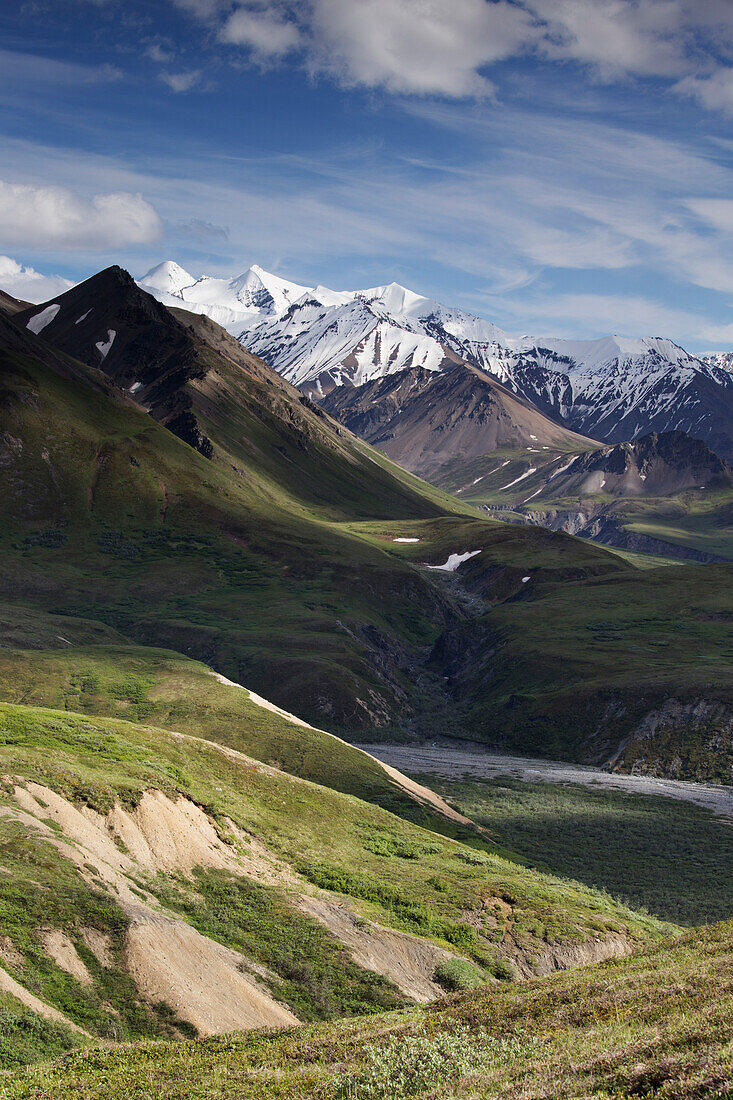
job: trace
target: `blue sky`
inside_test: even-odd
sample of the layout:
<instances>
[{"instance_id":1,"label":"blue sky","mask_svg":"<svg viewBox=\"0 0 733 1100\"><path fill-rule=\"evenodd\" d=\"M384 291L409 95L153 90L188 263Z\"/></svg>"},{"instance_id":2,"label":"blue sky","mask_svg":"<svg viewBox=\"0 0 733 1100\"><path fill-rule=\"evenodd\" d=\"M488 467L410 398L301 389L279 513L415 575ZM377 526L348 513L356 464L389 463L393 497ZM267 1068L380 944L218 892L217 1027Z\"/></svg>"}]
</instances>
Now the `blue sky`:
<instances>
[{"instance_id":1,"label":"blue sky","mask_svg":"<svg viewBox=\"0 0 733 1100\"><path fill-rule=\"evenodd\" d=\"M61 285L19 269L77 280L115 261L139 275L161 259L174 258L194 274L237 274L254 262L301 283L352 289L397 280L423 293L484 315L510 331L593 337L608 332L671 336L694 352L733 347L733 4L728 0L137 0L23 0L0 10L0 249L0 286L40 298L50 297Z\"/></svg>"}]
</instances>

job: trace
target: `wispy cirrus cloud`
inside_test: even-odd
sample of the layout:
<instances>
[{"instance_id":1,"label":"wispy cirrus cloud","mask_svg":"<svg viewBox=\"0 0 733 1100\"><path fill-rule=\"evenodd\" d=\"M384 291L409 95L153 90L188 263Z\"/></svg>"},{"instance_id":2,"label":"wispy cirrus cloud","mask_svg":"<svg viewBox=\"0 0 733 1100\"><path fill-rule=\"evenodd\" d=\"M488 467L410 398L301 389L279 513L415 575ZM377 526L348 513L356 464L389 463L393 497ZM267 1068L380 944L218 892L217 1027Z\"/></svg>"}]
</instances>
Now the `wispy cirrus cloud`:
<instances>
[{"instance_id":1,"label":"wispy cirrus cloud","mask_svg":"<svg viewBox=\"0 0 733 1100\"><path fill-rule=\"evenodd\" d=\"M15 179L31 178L44 186L55 180L70 191L80 173L100 192L140 194L160 216L163 236L154 253L144 241L132 257L134 271L161 259L161 248L193 271L233 275L256 261L304 283L371 285L396 279L445 302L477 309L504 327L591 336L607 330L668 334L681 342L711 340L729 313L721 294L733 296L733 171L721 162L718 148L692 135L683 143L594 120L552 116L511 109L489 113L469 104L418 102L409 111L448 135L435 149L453 150L453 132L462 134L462 158L410 158L395 151L375 157L371 144L308 155L238 156L208 153L200 146L158 148L155 164L133 170L112 157L84 156L22 142L6 142L6 158ZM686 305L695 286L710 295L697 294L694 307ZM641 286L643 293L631 293L623 284Z\"/></svg>"}]
</instances>

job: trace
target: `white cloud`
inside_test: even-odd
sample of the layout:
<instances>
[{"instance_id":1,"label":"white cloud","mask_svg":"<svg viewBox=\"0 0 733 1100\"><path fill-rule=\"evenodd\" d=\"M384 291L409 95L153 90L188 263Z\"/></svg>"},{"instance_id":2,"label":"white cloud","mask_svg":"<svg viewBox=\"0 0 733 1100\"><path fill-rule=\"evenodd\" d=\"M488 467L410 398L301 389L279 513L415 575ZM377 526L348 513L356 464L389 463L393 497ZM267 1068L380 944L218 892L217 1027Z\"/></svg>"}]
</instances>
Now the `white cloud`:
<instances>
[{"instance_id":1,"label":"white cloud","mask_svg":"<svg viewBox=\"0 0 733 1100\"><path fill-rule=\"evenodd\" d=\"M709 198L689 198L687 202L688 207L703 220L718 230L724 232L733 232L733 199Z\"/></svg>"},{"instance_id":2,"label":"white cloud","mask_svg":"<svg viewBox=\"0 0 733 1100\"><path fill-rule=\"evenodd\" d=\"M438 94L455 97L486 94L492 88L480 69L524 49L533 36L530 16L516 5L507 3L488 3L482 0L399 0L314 0L311 25L312 43L309 65L313 70L330 72L346 83L385 88L390 91L423 94Z\"/></svg>"},{"instance_id":3,"label":"white cloud","mask_svg":"<svg viewBox=\"0 0 733 1100\"><path fill-rule=\"evenodd\" d=\"M249 47L259 58L274 58L283 56L299 46L301 39L300 31L295 23L284 18L280 11L264 10L260 5L240 7L228 17L219 34L220 41L228 44Z\"/></svg>"},{"instance_id":4,"label":"white cloud","mask_svg":"<svg viewBox=\"0 0 733 1100\"><path fill-rule=\"evenodd\" d=\"M495 91L489 73L495 62L530 54L545 61L583 65L603 81L629 78L662 78L679 94L691 96L710 109L733 111L733 77L724 60L733 55L733 4L728 0L171 0L180 8L218 27L219 41L250 50L256 60L279 58L292 53L313 74L327 74L344 85L386 89L389 93L453 97L485 96Z\"/></svg>"},{"instance_id":5,"label":"white cloud","mask_svg":"<svg viewBox=\"0 0 733 1100\"><path fill-rule=\"evenodd\" d=\"M208 19L216 15L224 8L228 6L226 0L172 0L176 7L197 18L204 19Z\"/></svg>"},{"instance_id":6,"label":"white cloud","mask_svg":"<svg viewBox=\"0 0 733 1100\"><path fill-rule=\"evenodd\" d=\"M733 69L727 68L720 68L708 76L687 76L676 84L674 90L682 95L696 100L708 109L721 111L728 114L733 114Z\"/></svg>"},{"instance_id":7,"label":"white cloud","mask_svg":"<svg viewBox=\"0 0 733 1100\"><path fill-rule=\"evenodd\" d=\"M7 256L0 256L0 288L18 299L35 304L46 301L69 289L74 284L69 280L57 275L45 276L30 267L25 267Z\"/></svg>"},{"instance_id":8,"label":"white cloud","mask_svg":"<svg viewBox=\"0 0 733 1100\"><path fill-rule=\"evenodd\" d=\"M63 187L22 185L0 181L0 236L7 245L47 249L103 249L153 242L161 233L161 223L156 211L141 195L121 191L85 197Z\"/></svg>"},{"instance_id":9,"label":"white cloud","mask_svg":"<svg viewBox=\"0 0 733 1100\"><path fill-rule=\"evenodd\" d=\"M170 45L159 39L156 39L149 42L145 50L145 55L151 60L157 63L162 64L171 62L175 56L175 52Z\"/></svg>"},{"instance_id":10,"label":"white cloud","mask_svg":"<svg viewBox=\"0 0 733 1100\"><path fill-rule=\"evenodd\" d=\"M648 76L678 76L686 66L684 55L683 10L685 5L675 0L556 0L527 0L531 9L546 22L540 51L551 59L575 61L595 67L600 76L608 78L622 74L636 74Z\"/></svg>"},{"instance_id":11,"label":"white cloud","mask_svg":"<svg viewBox=\"0 0 733 1100\"><path fill-rule=\"evenodd\" d=\"M159 76L160 80L168 86L171 91L178 94L190 91L200 83L202 74L200 70L193 70L174 73L166 71L161 72Z\"/></svg>"},{"instance_id":12,"label":"white cloud","mask_svg":"<svg viewBox=\"0 0 733 1100\"><path fill-rule=\"evenodd\" d=\"M733 324L719 325L710 324L703 327L698 334L699 339L714 344L724 345L728 351L733 344Z\"/></svg>"}]
</instances>

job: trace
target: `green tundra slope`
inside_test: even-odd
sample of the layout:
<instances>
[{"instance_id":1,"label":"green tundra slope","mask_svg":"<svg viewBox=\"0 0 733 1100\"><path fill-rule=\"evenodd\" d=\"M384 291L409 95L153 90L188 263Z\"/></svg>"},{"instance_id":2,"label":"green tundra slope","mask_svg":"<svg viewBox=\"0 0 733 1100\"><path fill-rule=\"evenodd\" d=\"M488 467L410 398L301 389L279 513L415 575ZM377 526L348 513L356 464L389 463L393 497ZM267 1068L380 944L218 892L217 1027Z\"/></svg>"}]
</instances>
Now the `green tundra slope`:
<instances>
[{"instance_id":1,"label":"green tundra slope","mask_svg":"<svg viewBox=\"0 0 733 1100\"><path fill-rule=\"evenodd\" d=\"M372 1012L434 997L453 983L505 980L629 951L632 945L656 940L671 926L635 913L598 891L526 869L484 847L481 851L407 822L372 804L286 773L226 746L144 723L0 703L3 780L0 789L0 994L4 1001L0 1057L8 1065L92 1038L124 1039L201 1034Z\"/></svg>"},{"instance_id":2,"label":"green tundra slope","mask_svg":"<svg viewBox=\"0 0 733 1100\"><path fill-rule=\"evenodd\" d=\"M13 1072L3 1083L7 1100L66 1100L81 1096L95 1100L142 1100L161 1094L169 1100L347 1100L444 1097L448 1100L632 1100L727 1100L733 1093L733 926L730 922L697 930L624 959L537 979L526 985L477 990L428 1007L287 1031L275 1036L254 1034L178 1044L161 1043L79 1052L55 1063Z\"/></svg>"},{"instance_id":3,"label":"green tundra slope","mask_svg":"<svg viewBox=\"0 0 733 1100\"><path fill-rule=\"evenodd\" d=\"M338 426L208 320L170 313L139 290L120 269L111 269L57 299L58 311L39 338L17 324L33 320L40 307L1 320L0 486L3 502L1 595L7 625L20 633L7 647L55 649L100 643L161 648L198 660L328 731L389 736L454 735L595 761L616 758L618 766L675 768L681 774L726 776L731 762L728 575L687 568L681 609L676 575L639 571L613 554L567 535L497 523L413 477ZM32 615L52 615L68 624L33 642ZM471 550L475 555L454 574L426 568ZM117 333L104 359L98 348L100 329Z\"/></svg>"},{"instance_id":4,"label":"green tundra slope","mask_svg":"<svg viewBox=\"0 0 733 1100\"><path fill-rule=\"evenodd\" d=\"M101 637L90 638L91 644L73 645L69 638L77 628L75 621L37 615L26 618L21 615L21 622L13 622L13 635L20 629L25 648L0 648L0 700L15 704L77 712L88 716L115 717L175 730L227 746L294 775L374 803L413 822L481 847L485 844L475 828L450 811L390 774L380 762L336 737L280 712L245 688L222 679L207 666L171 651L136 646L118 638L117 644L104 644ZM12 615L18 616L18 608L0 607L0 625ZM59 639L58 630L68 643L60 648L43 648ZM7 645L12 639L9 629L3 636Z\"/></svg>"},{"instance_id":5,"label":"green tundra slope","mask_svg":"<svg viewBox=\"0 0 733 1100\"><path fill-rule=\"evenodd\" d=\"M444 625L450 606L423 575L350 534L343 523L354 515L418 518L447 511L418 485L403 482L371 459L363 446L339 436L314 413L275 395L303 423L287 433L284 413L268 412L259 383L230 363L232 373L255 391L239 425L254 454L246 468L219 449L211 461L177 438L93 369L58 355L4 321L3 390L3 592L5 597L73 617L101 619L124 634L199 657L267 695L273 687L280 702L311 714L329 715L337 724L385 722L396 709L405 710L406 667ZM380 669L372 655L395 650L400 658ZM325 488L320 502L311 488L322 472ZM287 477L298 476L301 494L287 490Z\"/></svg>"}]
</instances>

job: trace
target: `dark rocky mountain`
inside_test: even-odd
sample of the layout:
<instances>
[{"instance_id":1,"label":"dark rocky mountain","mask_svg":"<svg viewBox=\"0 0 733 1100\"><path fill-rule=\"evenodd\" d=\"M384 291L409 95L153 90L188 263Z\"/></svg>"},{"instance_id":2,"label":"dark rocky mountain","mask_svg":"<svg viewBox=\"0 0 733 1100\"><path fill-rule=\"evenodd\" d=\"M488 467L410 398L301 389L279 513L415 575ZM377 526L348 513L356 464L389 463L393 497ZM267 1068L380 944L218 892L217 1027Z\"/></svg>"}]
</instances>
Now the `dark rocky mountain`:
<instances>
[{"instance_id":1,"label":"dark rocky mountain","mask_svg":"<svg viewBox=\"0 0 733 1100\"><path fill-rule=\"evenodd\" d=\"M553 497L601 493L613 496L667 496L690 489L715 489L733 486L733 468L716 454L704 441L693 438L681 431L655 432L638 439L576 456L546 487Z\"/></svg>"},{"instance_id":2,"label":"dark rocky mountain","mask_svg":"<svg viewBox=\"0 0 733 1100\"><path fill-rule=\"evenodd\" d=\"M4 313L8 315L13 315L30 307L30 303L15 298L4 290L0 289L0 313Z\"/></svg>"},{"instance_id":3,"label":"dark rocky mountain","mask_svg":"<svg viewBox=\"0 0 733 1100\"><path fill-rule=\"evenodd\" d=\"M467 462L501 448L535 451L539 454L550 449L585 449L594 443L560 426L545 416L527 400L512 393L485 372L459 362L441 371L414 367L356 386L335 387L322 399L321 406L353 431L408 469L430 480L435 478L458 457Z\"/></svg>"},{"instance_id":4,"label":"dark rocky mountain","mask_svg":"<svg viewBox=\"0 0 733 1100\"><path fill-rule=\"evenodd\" d=\"M558 459L534 471L530 477L499 492L490 479L481 482L481 504L491 512L510 521L537 524L614 547L665 557L708 562L733 559L733 468L710 449L706 443L679 431L652 433L637 440Z\"/></svg>"},{"instance_id":5,"label":"dark rocky mountain","mask_svg":"<svg viewBox=\"0 0 733 1100\"><path fill-rule=\"evenodd\" d=\"M160 422L207 457L212 455L212 443L201 429L193 410L193 400L187 384L205 377L208 367L201 357L201 349L182 324L161 304L140 289L130 275L120 267L110 267L47 303L31 307L16 314L16 320L66 354L99 369L139 402Z\"/></svg>"}]
</instances>

